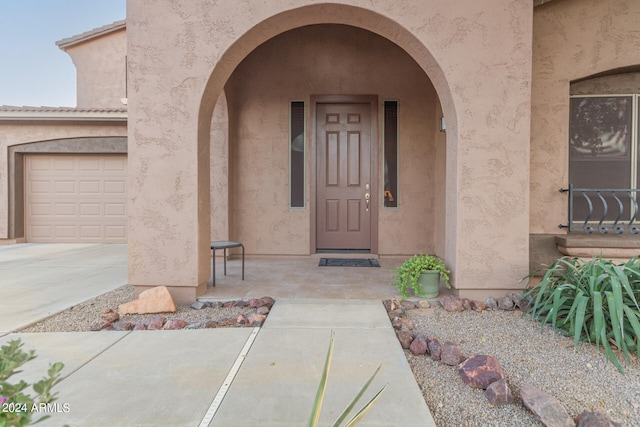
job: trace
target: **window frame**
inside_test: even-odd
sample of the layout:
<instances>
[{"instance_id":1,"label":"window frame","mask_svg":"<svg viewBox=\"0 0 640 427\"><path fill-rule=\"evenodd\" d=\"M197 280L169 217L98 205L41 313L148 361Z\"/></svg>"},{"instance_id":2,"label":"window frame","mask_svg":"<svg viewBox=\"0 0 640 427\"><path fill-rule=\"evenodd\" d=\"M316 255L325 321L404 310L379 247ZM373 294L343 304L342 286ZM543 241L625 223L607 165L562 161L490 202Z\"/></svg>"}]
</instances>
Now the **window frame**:
<instances>
[{"instance_id":1,"label":"window frame","mask_svg":"<svg viewBox=\"0 0 640 427\"><path fill-rule=\"evenodd\" d=\"M382 126L381 138L382 140L382 164L381 183L380 187L382 192L381 199L382 208L386 210L398 210L401 204L399 196L400 190L400 176L399 171L401 170L400 141L400 101L396 98L387 98L382 101L382 106L381 110L382 118L381 122ZM395 200L396 206L386 206L385 203L384 193L385 189L385 167L387 159L386 140L387 125L386 120L386 104L392 102L396 103L396 142L395 146L396 168L395 180L396 182L396 191L393 195Z\"/></svg>"}]
</instances>

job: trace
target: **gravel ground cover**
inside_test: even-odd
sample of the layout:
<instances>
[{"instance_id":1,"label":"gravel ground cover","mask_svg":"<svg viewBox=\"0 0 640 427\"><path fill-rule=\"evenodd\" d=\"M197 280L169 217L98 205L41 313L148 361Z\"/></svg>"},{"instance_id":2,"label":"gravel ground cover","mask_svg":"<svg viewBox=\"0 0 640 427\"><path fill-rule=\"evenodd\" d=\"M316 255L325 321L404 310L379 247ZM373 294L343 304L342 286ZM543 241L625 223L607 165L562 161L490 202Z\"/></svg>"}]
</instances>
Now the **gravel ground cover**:
<instances>
[{"instance_id":1,"label":"gravel ground cover","mask_svg":"<svg viewBox=\"0 0 640 427\"><path fill-rule=\"evenodd\" d=\"M100 320L103 310L110 309L117 311L119 305L135 299L134 288L128 284L119 288L84 302L49 318L34 324L20 332L55 332L90 331L91 326ZM181 319L191 323L204 322L212 320L217 321L230 318L235 318L242 313L246 316L256 312L255 308L232 307L228 308L215 306L196 310L187 305L176 305L176 313L161 313L168 320ZM145 315L122 315L120 320L134 323L148 323L156 314L147 314Z\"/></svg>"},{"instance_id":2,"label":"gravel ground cover","mask_svg":"<svg viewBox=\"0 0 640 427\"><path fill-rule=\"evenodd\" d=\"M483 390L471 388L462 382L456 368L433 361L429 356L414 356L409 350L405 353L426 401L438 426L543 426L519 399L519 389L527 382L557 398L574 418L585 410L600 412L626 426L640 426L640 365L635 357L630 364L623 363L624 377L593 345L582 343L574 350L572 338L554 332L546 326L541 334L539 322L530 319L519 310L511 311L488 310L483 312L447 312L439 306L428 309L407 310L408 317L414 322L414 334L437 338L440 342L451 341L458 343L465 358L477 354L491 355L497 358L503 368L506 380L516 399L513 404L493 407L487 403Z\"/></svg>"},{"instance_id":3,"label":"gravel ground cover","mask_svg":"<svg viewBox=\"0 0 640 427\"><path fill-rule=\"evenodd\" d=\"M540 324L525 317L520 310L511 311L487 310L483 312L447 312L439 306L426 309L407 310L408 317L414 322L413 334L437 338L440 342L451 341L459 344L464 357L480 354L488 354L497 358L504 370L506 380L516 398L515 403L499 407L489 405L482 390L473 389L462 382L456 369L431 360L430 356L415 356L406 350L405 354L438 427L461 426L543 426L519 401L519 388L528 382L559 399L573 418L585 410L601 412L626 426L640 426L640 364L635 357L631 364L624 363L625 375L621 375L594 346L582 343L574 350L572 339L553 332L548 326L540 333ZM103 309L117 309L118 305L135 299L132 286L125 286L78 305L24 329L23 332L89 331L91 326L100 319ZM192 322L216 321L253 313L256 309L215 307L195 310L188 306L177 306L177 313L165 314L168 319L181 319ZM134 323L149 321L154 315L126 315L121 318Z\"/></svg>"}]
</instances>

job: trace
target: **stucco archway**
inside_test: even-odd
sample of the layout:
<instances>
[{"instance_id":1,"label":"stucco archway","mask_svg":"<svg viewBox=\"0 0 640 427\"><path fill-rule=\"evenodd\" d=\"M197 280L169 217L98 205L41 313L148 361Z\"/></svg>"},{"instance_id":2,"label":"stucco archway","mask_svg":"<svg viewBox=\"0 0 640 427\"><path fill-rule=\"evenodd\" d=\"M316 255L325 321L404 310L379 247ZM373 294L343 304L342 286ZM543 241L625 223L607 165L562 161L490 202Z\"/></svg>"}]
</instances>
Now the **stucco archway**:
<instances>
[{"instance_id":1,"label":"stucco archway","mask_svg":"<svg viewBox=\"0 0 640 427\"><path fill-rule=\"evenodd\" d=\"M454 105L448 83L440 66L424 44L402 26L386 17L367 9L352 6L334 5L315 5L292 9L273 16L261 22L240 36L225 52L212 71L204 90L199 113L199 132L198 141L201 150L209 145L209 122L213 106L211 101L216 99L237 66L252 52L270 40L289 31L317 24L341 24L366 30L390 41L405 52L417 63L435 87L447 121L447 134L442 134L442 139L446 138L448 147L447 164L454 167L449 167L447 181L455 182L455 150L457 130ZM447 255L450 264L454 263L455 250L451 248ZM454 218L455 216L443 215L442 223L447 218ZM448 208L455 209L455 202L451 201ZM443 164L441 174L445 175L445 168ZM452 221L447 227L456 227ZM438 224L440 229L445 228L443 224ZM445 256L441 248L440 255Z\"/></svg>"}]
</instances>

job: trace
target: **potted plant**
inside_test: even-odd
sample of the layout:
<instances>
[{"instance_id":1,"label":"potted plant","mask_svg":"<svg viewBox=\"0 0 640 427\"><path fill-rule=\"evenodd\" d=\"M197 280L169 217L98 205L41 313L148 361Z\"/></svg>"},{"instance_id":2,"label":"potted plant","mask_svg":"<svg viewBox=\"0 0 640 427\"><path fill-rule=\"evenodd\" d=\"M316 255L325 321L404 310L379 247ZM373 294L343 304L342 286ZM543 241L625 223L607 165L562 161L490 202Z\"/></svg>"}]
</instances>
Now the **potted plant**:
<instances>
[{"instance_id":1,"label":"potted plant","mask_svg":"<svg viewBox=\"0 0 640 427\"><path fill-rule=\"evenodd\" d=\"M397 268L391 271L396 274L394 284L397 288L403 299L408 296L407 288L411 287L415 295L427 298L433 298L438 297L440 277L450 289L449 276L450 271L445 267L443 260L436 256L427 254L420 253L419 255L415 255L405 261Z\"/></svg>"}]
</instances>

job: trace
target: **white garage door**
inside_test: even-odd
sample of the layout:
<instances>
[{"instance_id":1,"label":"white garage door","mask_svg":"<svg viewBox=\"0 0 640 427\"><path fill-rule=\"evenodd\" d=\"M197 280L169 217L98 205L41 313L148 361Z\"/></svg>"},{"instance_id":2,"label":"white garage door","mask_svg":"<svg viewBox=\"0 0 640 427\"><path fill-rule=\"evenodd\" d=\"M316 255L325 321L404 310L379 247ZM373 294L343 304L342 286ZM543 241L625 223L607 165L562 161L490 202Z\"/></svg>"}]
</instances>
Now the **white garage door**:
<instances>
[{"instance_id":1,"label":"white garage door","mask_svg":"<svg viewBox=\"0 0 640 427\"><path fill-rule=\"evenodd\" d=\"M126 209L126 174L127 162L126 155L88 154L79 155L45 154L26 156L25 167L25 196L26 238L27 242L102 243L126 243L127 214Z\"/></svg>"}]
</instances>

